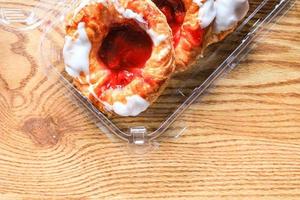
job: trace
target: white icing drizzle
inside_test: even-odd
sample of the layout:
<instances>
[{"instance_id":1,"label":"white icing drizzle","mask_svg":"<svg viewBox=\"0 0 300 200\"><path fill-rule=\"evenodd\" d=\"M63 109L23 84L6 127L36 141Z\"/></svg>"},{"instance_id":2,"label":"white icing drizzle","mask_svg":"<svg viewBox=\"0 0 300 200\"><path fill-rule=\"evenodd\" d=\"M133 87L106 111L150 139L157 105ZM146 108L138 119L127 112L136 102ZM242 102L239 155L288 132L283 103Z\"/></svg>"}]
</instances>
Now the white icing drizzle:
<instances>
[{"instance_id":1,"label":"white icing drizzle","mask_svg":"<svg viewBox=\"0 0 300 200\"><path fill-rule=\"evenodd\" d=\"M95 98L99 101L101 102L101 101L97 95L96 96L95 89L95 85L91 84L91 83L89 80L88 83L89 85L88 90L94 97Z\"/></svg>"},{"instance_id":2,"label":"white icing drizzle","mask_svg":"<svg viewBox=\"0 0 300 200\"><path fill-rule=\"evenodd\" d=\"M217 13L216 18L214 24L214 31L217 33L228 30L228 29L232 28L241 20L245 17L249 9L249 5L248 0L216 0L215 4L217 9Z\"/></svg>"},{"instance_id":3,"label":"white icing drizzle","mask_svg":"<svg viewBox=\"0 0 300 200\"><path fill-rule=\"evenodd\" d=\"M202 9L199 9L198 18L201 27L204 28L208 27L213 21L215 19L217 10L215 6L215 4L214 0L206 0L204 3L203 0L192 0Z\"/></svg>"},{"instance_id":4,"label":"white icing drizzle","mask_svg":"<svg viewBox=\"0 0 300 200\"><path fill-rule=\"evenodd\" d=\"M129 9L127 9L123 7L122 6L119 1L120 0L111 0L111 1L113 4L116 10L125 18L130 19L134 19L137 23L141 23L142 24L147 25L147 23L143 18L143 16Z\"/></svg>"},{"instance_id":5,"label":"white icing drizzle","mask_svg":"<svg viewBox=\"0 0 300 200\"><path fill-rule=\"evenodd\" d=\"M63 56L65 65L65 69L68 74L73 77L79 77L81 72L84 72L87 76L89 73L89 56L91 48L91 44L85 30L85 23L81 21L78 25L76 33L77 37L76 39L71 38L73 37L67 36L65 38L65 42L63 50Z\"/></svg>"},{"instance_id":6,"label":"white icing drizzle","mask_svg":"<svg viewBox=\"0 0 300 200\"><path fill-rule=\"evenodd\" d=\"M193 0L194 4L195 3L200 7L202 4L202 0Z\"/></svg>"},{"instance_id":7,"label":"white icing drizzle","mask_svg":"<svg viewBox=\"0 0 300 200\"><path fill-rule=\"evenodd\" d=\"M126 97L126 101L127 101L125 104L117 101L112 105L109 104L109 103L102 100L97 96L94 89L95 89L95 85L91 84L89 80L88 81L89 85L88 90L99 102L103 104L105 109L110 112L112 111L121 116L136 116L147 109L150 105L151 104L138 95L134 95L132 96Z\"/></svg>"},{"instance_id":8,"label":"white icing drizzle","mask_svg":"<svg viewBox=\"0 0 300 200\"><path fill-rule=\"evenodd\" d=\"M249 9L249 5L248 0L193 0L193 2L197 4L200 7L198 15L199 21L202 28L206 28L208 26L213 22L214 32L219 33L230 29L235 26L238 22L244 18L247 13Z\"/></svg>"},{"instance_id":9,"label":"white icing drizzle","mask_svg":"<svg viewBox=\"0 0 300 200\"><path fill-rule=\"evenodd\" d=\"M153 42L155 46L157 46L163 41L167 39L167 36L163 34L159 34L152 29L147 29L146 31L152 39Z\"/></svg>"},{"instance_id":10,"label":"white icing drizzle","mask_svg":"<svg viewBox=\"0 0 300 200\"><path fill-rule=\"evenodd\" d=\"M138 95L134 95L132 96L126 97L127 102L126 103L126 104L119 102L114 102L114 104L112 105L107 104L109 103L102 103L104 104L106 109L112 111L121 116L136 116L147 109L150 105L150 103Z\"/></svg>"},{"instance_id":11,"label":"white icing drizzle","mask_svg":"<svg viewBox=\"0 0 300 200\"><path fill-rule=\"evenodd\" d=\"M158 56L157 59L160 60L166 57L172 49L170 46L167 47L161 50L160 51Z\"/></svg>"}]
</instances>

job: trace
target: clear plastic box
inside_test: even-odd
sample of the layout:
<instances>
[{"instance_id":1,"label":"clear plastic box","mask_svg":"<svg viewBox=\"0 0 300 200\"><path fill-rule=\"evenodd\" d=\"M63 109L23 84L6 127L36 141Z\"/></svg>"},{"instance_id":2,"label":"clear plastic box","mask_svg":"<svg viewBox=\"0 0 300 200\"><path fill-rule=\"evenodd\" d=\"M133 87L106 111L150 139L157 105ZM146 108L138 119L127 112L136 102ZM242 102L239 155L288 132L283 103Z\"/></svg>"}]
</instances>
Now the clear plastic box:
<instances>
[{"instance_id":1,"label":"clear plastic box","mask_svg":"<svg viewBox=\"0 0 300 200\"><path fill-rule=\"evenodd\" d=\"M45 67L47 76L58 80L68 89L68 93L64 94L74 99L74 103L80 106L85 106L87 111L93 113L96 124L102 129L105 127L109 133L117 136L132 144L141 145L149 144L166 131L171 124L196 100L204 94L207 89L213 85L214 81L237 66L240 61L249 53L253 47L253 41L268 32L269 24L285 13L294 4L294 0L250 0L250 9L246 17L240 24L236 30L223 41L210 46L204 53L204 57L199 59L195 65L191 69L186 72L174 75L170 81L166 89L153 105L146 111L137 117L119 117L115 116L109 118L100 112L85 98L75 89L71 83L71 79L64 70L64 63L62 57L62 51L64 43L64 27L63 22L64 16L72 6L78 5L79 1L69 0L59 0L53 1L47 0L33 1L37 3L30 5L21 0L23 7L14 7L16 0L10 0L0 4L0 23L10 27L24 31L28 31L37 27L42 27L44 31L40 44L41 60ZM182 126L182 131L186 128Z\"/></svg>"}]
</instances>

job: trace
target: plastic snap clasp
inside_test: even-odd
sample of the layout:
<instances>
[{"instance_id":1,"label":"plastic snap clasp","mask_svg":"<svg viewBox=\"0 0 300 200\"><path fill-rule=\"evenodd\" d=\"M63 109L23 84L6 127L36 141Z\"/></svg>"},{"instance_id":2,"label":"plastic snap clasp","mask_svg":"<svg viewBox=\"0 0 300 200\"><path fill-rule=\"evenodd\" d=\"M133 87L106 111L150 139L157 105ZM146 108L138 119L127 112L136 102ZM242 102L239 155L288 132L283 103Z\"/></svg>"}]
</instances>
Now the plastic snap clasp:
<instances>
[{"instance_id":1,"label":"plastic snap clasp","mask_svg":"<svg viewBox=\"0 0 300 200\"><path fill-rule=\"evenodd\" d=\"M132 139L131 143L137 145L143 145L147 143L147 129L144 127L132 127L134 128L130 128L130 132L132 137Z\"/></svg>"},{"instance_id":2,"label":"plastic snap clasp","mask_svg":"<svg viewBox=\"0 0 300 200\"><path fill-rule=\"evenodd\" d=\"M148 134L146 128L141 126L142 127L136 127L130 128L131 137L130 138L128 145L129 152L142 155L152 152L153 150L157 150L159 148L159 144L151 139Z\"/></svg>"}]
</instances>

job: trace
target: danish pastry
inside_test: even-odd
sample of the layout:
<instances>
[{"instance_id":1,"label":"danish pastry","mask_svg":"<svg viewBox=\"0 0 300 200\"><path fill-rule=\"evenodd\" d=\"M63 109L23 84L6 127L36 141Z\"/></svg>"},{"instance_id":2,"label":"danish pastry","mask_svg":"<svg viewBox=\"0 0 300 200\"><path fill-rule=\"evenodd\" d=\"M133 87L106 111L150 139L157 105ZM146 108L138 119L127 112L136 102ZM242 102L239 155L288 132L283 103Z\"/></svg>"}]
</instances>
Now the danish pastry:
<instances>
[{"instance_id":1,"label":"danish pastry","mask_svg":"<svg viewBox=\"0 0 300 200\"><path fill-rule=\"evenodd\" d=\"M173 43L175 48L176 71L184 71L194 62L198 55L201 55L207 46L215 42L217 42L223 39L234 30L238 23L246 14L249 8L248 0L152 0L160 9L165 15L169 24L172 29L174 37Z\"/></svg>"},{"instance_id":2,"label":"danish pastry","mask_svg":"<svg viewBox=\"0 0 300 200\"><path fill-rule=\"evenodd\" d=\"M66 35L63 53L66 72L73 77L73 81L76 88L96 106L101 111L108 114L112 113L122 116L136 116L147 109L150 104L155 100L164 88L166 83L174 70L174 52L172 42L172 34L165 17L158 9L153 2L146 0L91 0L87 1L82 1L66 18Z\"/></svg>"}]
</instances>

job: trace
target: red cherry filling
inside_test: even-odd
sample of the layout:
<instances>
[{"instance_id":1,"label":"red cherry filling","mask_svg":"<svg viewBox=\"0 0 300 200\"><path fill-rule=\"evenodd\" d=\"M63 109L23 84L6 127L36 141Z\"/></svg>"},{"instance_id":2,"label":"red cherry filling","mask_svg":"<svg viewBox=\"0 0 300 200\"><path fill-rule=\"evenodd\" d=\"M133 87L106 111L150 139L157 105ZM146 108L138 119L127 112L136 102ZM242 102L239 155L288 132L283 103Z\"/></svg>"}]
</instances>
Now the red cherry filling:
<instances>
[{"instance_id":1,"label":"red cherry filling","mask_svg":"<svg viewBox=\"0 0 300 200\"><path fill-rule=\"evenodd\" d=\"M126 25L118 26L111 28L108 34L104 40L100 49L99 50L99 57L105 65L111 72L106 81L97 92L102 92L106 89L111 88L123 87L130 83L136 76L141 76L141 68L143 68L145 64L150 57L152 53L152 48L153 44L151 39L149 35L135 23L131 23Z\"/></svg>"},{"instance_id":2,"label":"red cherry filling","mask_svg":"<svg viewBox=\"0 0 300 200\"><path fill-rule=\"evenodd\" d=\"M198 46L202 44L204 33L204 29L203 29L200 27L194 27L188 26L184 26L183 28L185 31L187 35L186 36L187 38L193 45Z\"/></svg>"},{"instance_id":3,"label":"red cherry filling","mask_svg":"<svg viewBox=\"0 0 300 200\"><path fill-rule=\"evenodd\" d=\"M163 12L167 19L167 21L172 30L173 34L173 38L174 46L176 47L179 41L179 39L181 35L181 27L184 21L185 16L186 12L185 6L181 0L152 0L161 11Z\"/></svg>"}]
</instances>

